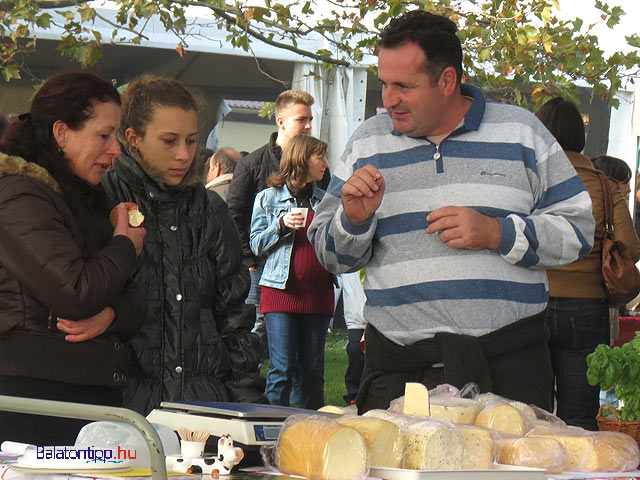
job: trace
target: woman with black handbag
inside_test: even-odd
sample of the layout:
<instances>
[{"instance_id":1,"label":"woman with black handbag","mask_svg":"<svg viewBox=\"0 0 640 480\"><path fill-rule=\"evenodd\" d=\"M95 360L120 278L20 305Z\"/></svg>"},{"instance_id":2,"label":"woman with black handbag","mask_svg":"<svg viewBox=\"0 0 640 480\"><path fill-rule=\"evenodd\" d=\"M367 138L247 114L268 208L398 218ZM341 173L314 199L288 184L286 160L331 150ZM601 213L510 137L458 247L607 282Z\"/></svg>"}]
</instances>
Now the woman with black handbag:
<instances>
[{"instance_id":1,"label":"woman with black handbag","mask_svg":"<svg viewBox=\"0 0 640 480\"><path fill-rule=\"evenodd\" d=\"M640 258L640 244L625 200L615 182L607 180L601 183L601 173L594 168L590 160L580 153L585 146L585 131L582 116L573 102L557 97L542 106L537 115L558 141L570 160L591 196L593 216L596 222L594 247L589 255L566 266L548 270L549 288L550 297L546 315L546 322L550 330L550 349L556 382L557 415L568 424L582 427L591 430L597 430L596 416L599 408L599 388L588 383L586 376L586 356L593 351L598 344L608 344L610 335L609 316L610 301L603 274L602 250L605 237L605 191L602 186L608 186L611 194L610 203L612 214L611 222L616 240L624 245L633 263Z\"/></svg>"}]
</instances>

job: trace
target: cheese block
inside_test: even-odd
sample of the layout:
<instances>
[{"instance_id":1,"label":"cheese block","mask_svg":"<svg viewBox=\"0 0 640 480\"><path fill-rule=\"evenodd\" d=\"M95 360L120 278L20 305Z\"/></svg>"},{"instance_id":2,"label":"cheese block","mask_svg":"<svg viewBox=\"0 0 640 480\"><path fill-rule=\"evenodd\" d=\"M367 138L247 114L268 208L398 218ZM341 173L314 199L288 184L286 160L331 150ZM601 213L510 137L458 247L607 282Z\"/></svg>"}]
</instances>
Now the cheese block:
<instances>
[{"instance_id":1,"label":"cheese block","mask_svg":"<svg viewBox=\"0 0 640 480\"><path fill-rule=\"evenodd\" d=\"M564 447L567 457L565 469L569 471L592 472L615 472L627 471L635 469L640 461L640 452L637 444L633 438L625 434L614 432L577 432L567 429L552 433L543 434L535 432L531 437L550 438L556 440Z\"/></svg>"},{"instance_id":2,"label":"cheese block","mask_svg":"<svg viewBox=\"0 0 640 480\"><path fill-rule=\"evenodd\" d=\"M420 383L410 382L405 383L405 389L403 413L409 415L426 416L430 416L429 392L426 386Z\"/></svg>"},{"instance_id":3,"label":"cheese block","mask_svg":"<svg viewBox=\"0 0 640 480\"><path fill-rule=\"evenodd\" d=\"M452 425L448 426L444 422L430 421L424 421L409 426L403 437L404 443L403 467L407 469L420 470L461 470L463 461L464 443L461 435Z\"/></svg>"},{"instance_id":4,"label":"cheese block","mask_svg":"<svg viewBox=\"0 0 640 480\"><path fill-rule=\"evenodd\" d=\"M457 424L466 424L473 425L478 414L483 409L480 403L470 399L450 397L432 397L431 402L431 417L447 421Z\"/></svg>"},{"instance_id":5,"label":"cheese block","mask_svg":"<svg viewBox=\"0 0 640 480\"><path fill-rule=\"evenodd\" d=\"M464 444L464 453L462 465L462 470L488 470L492 468L493 460L493 442L491 434L488 430L478 427L466 425L458 425L457 428L463 438Z\"/></svg>"},{"instance_id":6,"label":"cheese block","mask_svg":"<svg viewBox=\"0 0 640 480\"><path fill-rule=\"evenodd\" d=\"M508 404L499 404L495 403L487 406L481 411L478 414L475 421L475 425L484 427L503 432L520 436L523 436L526 431L523 415L518 409Z\"/></svg>"},{"instance_id":7,"label":"cheese block","mask_svg":"<svg viewBox=\"0 0 640 480\"><path fill-rule=\"evenodd\" d=\"M363 436L369 452L370 466L375 467L381 467L400 468L402 464L402 456L403 444L402 435L398 426L391 422L377 418L357 417L344 417L336 420L341 424L355 429Z\"/></svg>"},{"instance_id":8,"label":"cheese block","mask_svg":"<svg viewBox=\"0 0 640 480\"><path fill-rule=\"evenodd\" d=\"M409 426L423 420L419 418L414 416L409 416L380 409L373 409L363 414L363 417L371 417L389 421L395 424L400 428L401 432L404 432Z\"/></svg>"},{"instance_id":9,"label":"cheese block","mask_svg":"<svg viewBox=\"0 0 640 480\"><path fill-rule=\"evenodd\" d=\"M368 472L368 455L365 440L357 430L340 424L333 420L311 416L297 419L286 426L278 441L278 467L281 472L315 479L328 480L346 480L366 477Z\"/></svg>"},{"instance_id":10,"label":"cheese block","mask_svg":"<svg viewBox=\"0 0 640 480\"><path fill-rule=\"evenodd\" d=\"M567 459L567 455L562 445L554 439L550 438L522 437L516 438L505 438L498 441L500 450L499 463L503 464L527 467L543 468L548 473L561 473L565 468Z\"/></svg>"},{"instance_id":11,"label":"cheese block","mask_svg":"<svg viewBox=\"0 0 640 480\"><path fill-rule=\"evenodd\" d=\"M339 415L357 415L357 405L351 405L342 407L331 405L327 405L318 409L318 412L338 414Z\"/></svg>"}]
</instances>

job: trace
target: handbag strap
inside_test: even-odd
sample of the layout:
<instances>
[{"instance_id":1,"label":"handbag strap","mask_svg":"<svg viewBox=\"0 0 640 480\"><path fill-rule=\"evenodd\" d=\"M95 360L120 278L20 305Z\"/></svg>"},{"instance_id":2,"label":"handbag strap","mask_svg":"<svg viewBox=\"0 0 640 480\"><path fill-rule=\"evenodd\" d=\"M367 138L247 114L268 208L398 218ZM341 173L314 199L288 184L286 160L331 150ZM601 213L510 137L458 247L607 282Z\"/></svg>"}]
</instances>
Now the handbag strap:
<instances>
[{"instance_id":1,"label":"handbag strap","mask_svg":"<svg viewBox=\"0 0 640 480\"><path fill-rule=\"evenodd\" d=\"M609 236L610 238L614 239L613 210L613 202L611 190L609 184L608 178L602 173L598 172L603 192L603 199L604 221L604 232L605 236Z\"/></svg>"}]
</instances>

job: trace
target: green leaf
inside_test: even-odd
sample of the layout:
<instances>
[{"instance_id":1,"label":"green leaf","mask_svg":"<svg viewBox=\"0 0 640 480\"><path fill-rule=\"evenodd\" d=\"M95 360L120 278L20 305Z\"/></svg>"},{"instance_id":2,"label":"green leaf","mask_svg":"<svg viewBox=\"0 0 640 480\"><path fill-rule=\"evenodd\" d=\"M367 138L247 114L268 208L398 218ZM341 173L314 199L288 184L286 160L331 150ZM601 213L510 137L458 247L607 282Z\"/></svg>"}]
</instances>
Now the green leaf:
<instances>
[{"instance_id":1,"label":"green leaf","mask_svg":"<svg viewBox=\"0 0 640 480\"><path fill-rule=\"evenodd\" d=\"M636 34L634 34L630 36L626 36L625 38L629 45L630 45L636 48L640 48L640 37Z\"/></svg>"},{"instance_id":2,"label":"green leaf","mask_svg":"<svg viewBox=\"0 0 640 480\"><path fill-rule=\"evenodd\" d=\"M20 70L17 64L13 63L12 64L4 65L2 68L2 74L5 81L8 82L14 79L19 79L21 78L20 74Z\"/></svg>"}]
</instances>

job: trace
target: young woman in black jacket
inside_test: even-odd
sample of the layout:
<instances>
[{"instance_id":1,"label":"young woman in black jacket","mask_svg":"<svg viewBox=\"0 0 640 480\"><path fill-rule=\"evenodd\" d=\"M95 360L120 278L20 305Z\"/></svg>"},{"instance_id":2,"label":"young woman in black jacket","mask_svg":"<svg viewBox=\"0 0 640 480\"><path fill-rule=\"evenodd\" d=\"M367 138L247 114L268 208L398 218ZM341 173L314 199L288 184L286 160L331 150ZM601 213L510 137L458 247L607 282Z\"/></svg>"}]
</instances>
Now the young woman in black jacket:
<instances>
[{"instance_id":1,"label":"young woman in black jacket","mask_svg":"<svg viewBox=\"0 0 640 480\"><path fill-rule=\"evenodd\" d=\"M203 185L202 165L195 164L197 128L197 107L193 96L177 81L146 75L132 82L123 97L121 130L125 152L115 163L115 169L104 177L103 184L113 202L136 202L144 216L147 238L134 278L143 289L148 308L142 329L127 345L130 359L129 382L125 392L125 406L145 414L164 401L218 401L263 402L264 379L257 374L258 339L251 331L255 318L254 306L243 304L249 288L248 270L241 267L242 254L237 230L223 200Z\"/></svg>"}]
</instances>

